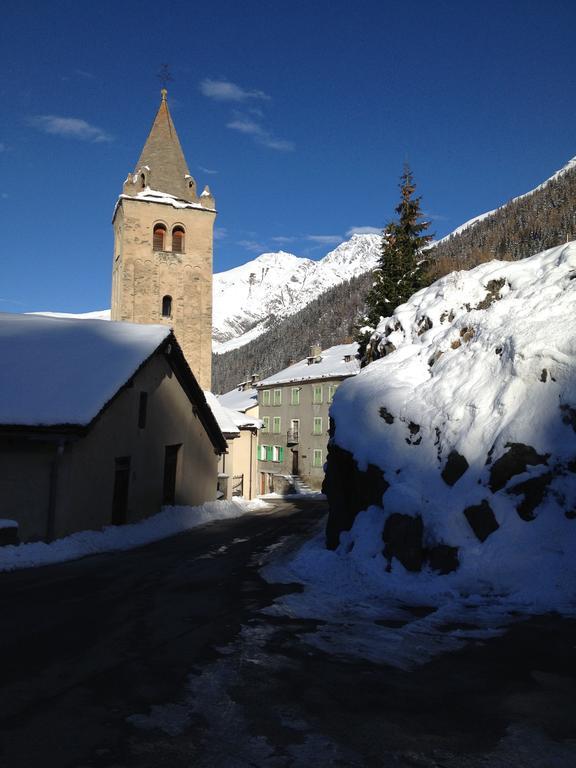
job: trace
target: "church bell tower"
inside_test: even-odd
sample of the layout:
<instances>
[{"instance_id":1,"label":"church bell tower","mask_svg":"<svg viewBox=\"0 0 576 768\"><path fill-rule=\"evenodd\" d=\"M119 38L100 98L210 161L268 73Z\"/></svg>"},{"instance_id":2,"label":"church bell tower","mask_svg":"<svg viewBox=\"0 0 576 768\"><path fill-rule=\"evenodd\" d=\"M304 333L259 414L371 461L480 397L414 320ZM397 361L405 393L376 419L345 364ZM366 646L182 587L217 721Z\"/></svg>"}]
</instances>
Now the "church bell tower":
<instances>
[{"instance_id":1,"label":"church bell tower","mask_svg":"<svg viewBox=\"0 0 576 768\"><path fill-rule=\"evenodd\" d=\"M160 106L134 172L126 179L113 216L114 244L111 319L141 323L164 323L172 327L189 365L204 390L211 388L212 279L213 227L216 215L215 201L207 186L198 196L195 181L190 173L168 107L166 90L162 89Z\"/></svg>"}]
</instances>

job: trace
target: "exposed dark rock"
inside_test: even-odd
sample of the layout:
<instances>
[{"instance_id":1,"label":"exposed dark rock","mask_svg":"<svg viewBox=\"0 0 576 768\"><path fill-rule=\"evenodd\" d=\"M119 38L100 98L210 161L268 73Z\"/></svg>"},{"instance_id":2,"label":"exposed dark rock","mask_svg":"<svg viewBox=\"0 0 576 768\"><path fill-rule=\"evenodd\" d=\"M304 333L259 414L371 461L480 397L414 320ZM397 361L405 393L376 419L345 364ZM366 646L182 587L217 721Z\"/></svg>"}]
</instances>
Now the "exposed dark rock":
<instances>
[{"instance_id":1,"label":"exposed dark rock","mask_svg":"<svg viewBox=\"0 0 576 768\"><path fill-rule=\"evenodd\" d=\"M576 433L576 408L573 407L567 404L560 405L560 409L562 413L562 420L564 424L571 426Z\"/></svg>"},{"instance_id":2,"label":"exposed dark rock","mask_svg":"<svg viewBox=\"0 0 576 768\"><path fill-rule=\"evenodd\" d=\"M481 504L468 507L464 510L464 514L467 520L479 541L483 542L494 532L500 527L491 508L487 500L483 500Z\"/></svg>"},{"instance_id":3,"label":"exposed dark rock","mask_svg":"<svg viewBox=\"0 0 576 768\"><path fill-rule=\"evenodd\" d=\"M2 527L0 524L0 546L17 545L19 541L18 527L14 526L8 527Z\"/></svg>"},{"instance_id":4,"label":"exposed dark rock","mask_svg":"<svg viewBox=\"0 0 576 768\"><path fill-rule=\"evenodd\" d=\"M446 464L441 474L442 478L447 485L452 486L458 481L467 470L469 466L468 462L465 457L453 449L448 456Z\"/></svg>"},{"instance_id":5,"label":"exposed dark rock","mask_svg":"<svg viewBox=\"0 0 576 768\"><path fill-rule=\"evenodd\" d=\"M502 489L514 475L520 474L526 471L528 465L533 465L546 464L550 454L539 455L533 447L520 443L507 443L505 447L509 450L493 463L490 472L490 480L489 485L492 492Z\"/></svg>"},{"instance_id":6,"label":"exposed dark rock","mask_svg":"<svg viewBox=\"0 0 576 768\"><path fill-rule=\"evenodd\" d=\"M495 354L499 356L501 356L503 351L503 348L500 346L495 348Z\"/></svg>"},{"instance_id":7,"label":"exposed dark rock","mask_svg":"<svg viewBox=\"0 0 576 768\"><path fill-rule=\"evenodd\" d=\"M505 283L505 278L490 280L486 287L487 291L486 296L475 307L476 310L483 310L488 308L494 302L502 298L500 292Z\"/></svg>"},{"instance_id":8,"label":"exposed dark rock","mask_svg":"<svg viewBox=\"0 0 576 768\"><path fill-rule=\"evenodd\" d=\"M433 327L433 321L427 316L423 316L425 317L421 318L418 324L418 328L417 335L420 336Z\"/></svg>"},{"instance_id":9,"label":"exposed dark rock","mask_svg":"<svg viewBox=\"0 0 576 768\"><path fill-rule=\"evenodd\" d=\"M451 343L451 348L455 350L456 349L458 349L461 345L461 341L458 339Z\"/></svg>"},{"instance_id":10,"label":"exposed dark rock","mask_svg":"<svg viewBox=\"0 0 576 768\"><path fill-rule=\"evenodd\" d=\"M390 354L396 350L395 346L392 342L388 341L382 346L381 351L381 356L384 357L389 354Z\"/></svg>"},{"instance_id":11,"label":"exposed dark rock","mask_svg":"<svg viewBox=\"0 0 576 768\"><path fill-rule=\"evenodd\" d=\"M530 521L535 518L534 511L542 501L549 485L553 478L553 474L550 472L537 477L531 478L508 489L508 493L525 496L516 509L519 516L526 521Z\"/></svg>"},{"instance_id":12,"label":"exposed dark rock","mask_svg":"<svg viewBox=\"0 0 576 768\"><path fill-rule=\"evenodd\" d=\"M444 353L442 350L438 350L429 358L428 363L428 364L431 368Z\"/></svg>"},{"instance_id":13,"label":"exposed dark rock","mask_svg":"<svg viewBox=\"0 0 576 768\"><path fill-rule=\"evenodd\" d=\"M394 416L388 411L386 407L382 406L379 411L379 414L381 418L383 418L386 423L390 425L390 424L394 423Z\"/></svg>"},{"instance_id":14,"label":"exposed dark rock","mask_svg":"<svg viewBox=\"0 0 576 768\"><path fill-rule=\"evenodd\" d=\"M540 377L540 381L544 383L547 381L548 373L547 369L545 368L543 368Z\"/></svg>"},{"instance_id":15,"label":"exposed dark rock","mask_svg":"<svg viewBox=\"0 0 576 768\"><path fill-rule=\"evenodd\" d=\"M439 544L428 550L427 557L430 567L442 575L455 571L459 567L458 548L444 544Z\"/></svg>"},{"instance_id":16,"label":"exposed dark rock","mask_svg":"<svg viewBox=\"0 0 576 768\"><path fill-rule=\"evenodd\" d=\"M423 533L423 522L420 516L413 517L409 515L393 513L386 521L383 533L384 546L383 553L390 563L393 557L397 558L408 571L420 571L424 560L424 551L422 543Z\"/></svg>"},{"instance_id":17,"label":"exposed dark rock","mask_svg":"<svg viewBox=\"0 0 576 768\"><path fill-rule=\"evenodd\" d=\"M351 453L332 443L329 446L323 490L328 499L329 513L326 531L326 542L329 549L337 548L341 531L350 530L358 513L372 505L382 506L382 497L389 486L384 477L382 470L374 465L368 465L367 471L360 471Z\"/></svg>"},{"instance_id":18,"label":"exposed dark rock","mask_svg":"<svg viewBox=\"0 0 576 768\"><path fill-rule=\"evenodd\" d=\"M406 442L410 445L419 445L422 441L422 435L417 436L420 432L420 426L414 423L415 422L410 422L408 426L410 437L406 438Z\"/></svg>"},{"instance_id":19,"label":"exposed dark rock","mask_svg":"<svg viewBox=\"0 0 576 768\"><path fill-rule=\"evenodd\" d=\"M463 342L467 342L471 340L474 336L475 332L473 328L471 328L465 327L461 329L460 334L461 337Z\"/></svg>"}]
</instances>

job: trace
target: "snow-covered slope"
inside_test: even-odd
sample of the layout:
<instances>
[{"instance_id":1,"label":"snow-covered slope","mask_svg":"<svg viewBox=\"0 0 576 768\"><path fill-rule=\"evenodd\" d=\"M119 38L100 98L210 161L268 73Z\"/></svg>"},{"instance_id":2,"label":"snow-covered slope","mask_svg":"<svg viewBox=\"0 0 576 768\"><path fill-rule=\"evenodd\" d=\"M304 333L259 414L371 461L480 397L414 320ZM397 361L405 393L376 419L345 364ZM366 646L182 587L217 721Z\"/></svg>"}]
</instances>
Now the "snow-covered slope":
<instances>
[{"instance_id":1,"label":"snow-covered slope","mask_svg":"<svg viewBox=\"0 0 576 768\"><path fill-rule=\"evenodd\" d=\"M511 203L521 200L540 190L545 188L550 183L558 179L566 173L576 168L576 155L568 163L539 185L533 189L511 200L499 207L481 214L465 222L440 240L432 242L431 246L436 246L459 234L489 217L494 215L495 213Z\"/></svg>"},{"instance_id":2,"label":"snow-covered slope","mask_svg":"<svg viewBox=\"0 0 576 768\"><path fill-rule=\"evenodd\" d=\"M492 261L468 271L452 273L416 294L379 325L376 340L383 355L339 387L331 411L335 424L334 443L328 460L327 490L331 506L333 547L340 541L341 555L370 559L370 568L401 584L409 582L421 591L454 589L466 592L510 593L543 606L576 601L576 349L576 243L570 243L517 262ZM407 575L407 571L422 571L421 576Z\"/></svg>"},{"instance_id":3,"label":"snow-covered slope","mask_svg":"<svg viewBox=\"0 0 576 768\"><path fill-rule=\"evenodd\" d=\"M317 262L285 252L266 253L243 265L214 275L213 296L213 331L214 351L222 353L230 349L239 347L266 331L266 322L272 318L281 318L297 312L328 289L353 277L368 271L375 266L379 253L380 237L376 235L355 235Z\"/></svg>"}]
</instances>

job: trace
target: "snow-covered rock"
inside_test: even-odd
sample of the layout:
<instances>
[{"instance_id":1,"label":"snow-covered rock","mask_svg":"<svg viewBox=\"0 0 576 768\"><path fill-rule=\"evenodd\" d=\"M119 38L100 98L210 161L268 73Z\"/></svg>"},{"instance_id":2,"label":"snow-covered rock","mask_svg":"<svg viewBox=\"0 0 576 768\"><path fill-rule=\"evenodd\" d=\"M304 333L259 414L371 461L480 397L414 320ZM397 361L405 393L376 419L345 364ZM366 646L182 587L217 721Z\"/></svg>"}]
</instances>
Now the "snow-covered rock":
<instances>
[{"instance_id":1,"label":"snow-covered rock","mask_svg":"<svg viewBox=\"0 0 576 768\"><path fill-rule=\"evenodd\" d=\"M248 263L214 275L213 290L213 349L220 353L242 346L264 332L269 319L286 317L299 311L321 294L339 284L374 268L378 259L381 239L379 235L355 235L318 261L300 257L281 251L274 253L264 253Z\"/></svg>"},{"instance_id":2,"label":"snow-covered rock","mask_svg":"<svg viewBox=\"0 0 576 768\"><path fill-rule=\"evenodd\" d=\"M576 243L569 243L518 262L489 262L466 272L454 272L416 294L378 327L376 341L382 356L338 388L331 411L335 431L328 459L326 488L331 508L327 540L344 556L377 558L391 578L420 578L424 592L430 588L430 573L441 574L442 589L451 588L465 592L511 593L544 606L576 600Z\"/></svg>"}]
</instances>

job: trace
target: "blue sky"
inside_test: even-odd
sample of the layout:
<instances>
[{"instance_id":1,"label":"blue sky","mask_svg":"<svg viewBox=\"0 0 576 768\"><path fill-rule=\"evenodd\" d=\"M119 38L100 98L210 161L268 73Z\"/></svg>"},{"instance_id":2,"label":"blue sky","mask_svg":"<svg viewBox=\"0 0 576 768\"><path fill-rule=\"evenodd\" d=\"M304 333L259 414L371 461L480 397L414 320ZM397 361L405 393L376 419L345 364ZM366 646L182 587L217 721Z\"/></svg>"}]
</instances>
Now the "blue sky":
<instances>
[{"instance_id":1,"label":"blue sky","mask_svg":"<svg viewBox=\"0 0 576 768\"><path fill-rule=\"evenodd\" d=\"M455 2L271 1L151 2L147 0L4 3L0 36L1 79L0 142L0 217L4 234L0 256L0 311L86 311L109 306L112 248L111 215L125 176L133 170L159 102L158 71L166 61L174 77L169 86L170 107L190 168L200 187L208 183L215 194L219 211L214 263L216 272L244 262L265 250L282 249L318 259L355 228L382 227L392 217L403 161L409 161L437 236L442 236L469 218L535 186L576 155L576 70L573 47L576 12L575 2Z\"/></svg>"}]
</instances>

